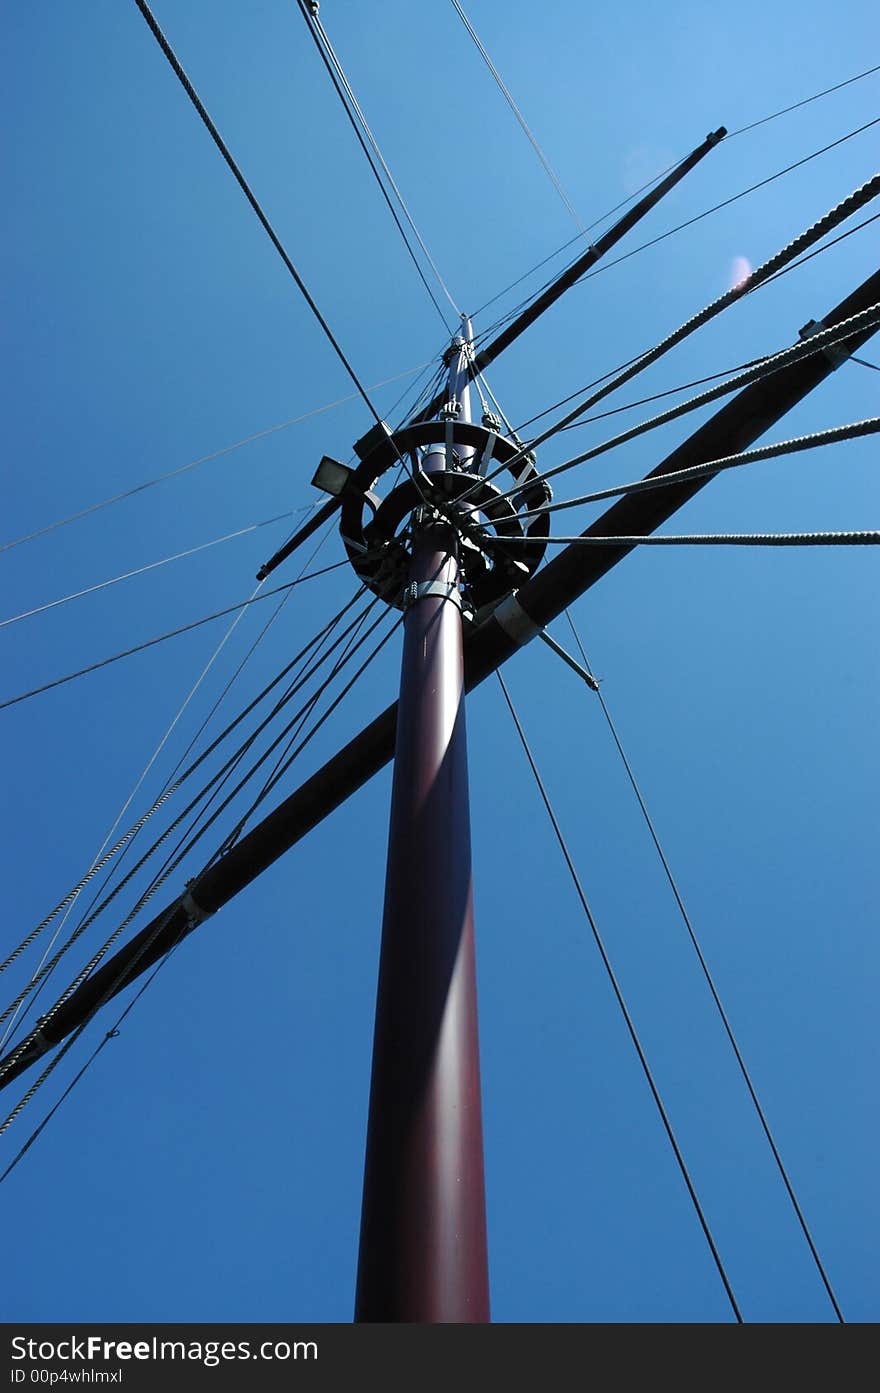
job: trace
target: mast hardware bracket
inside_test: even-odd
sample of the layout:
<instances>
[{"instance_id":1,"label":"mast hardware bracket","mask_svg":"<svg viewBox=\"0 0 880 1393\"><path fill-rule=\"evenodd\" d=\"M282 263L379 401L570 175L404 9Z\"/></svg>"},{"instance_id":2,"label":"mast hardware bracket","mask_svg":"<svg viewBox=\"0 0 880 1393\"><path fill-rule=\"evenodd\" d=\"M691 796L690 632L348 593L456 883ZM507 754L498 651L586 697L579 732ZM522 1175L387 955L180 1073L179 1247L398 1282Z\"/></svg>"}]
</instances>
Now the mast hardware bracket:
<instances>
[{"instance_id":1,"label":"mast hardware bracket","mask_svg":"<svg viewBox=\"0 0 880 1393\"><path fill-rule=\"evenodd\" d=\"M550 529L550 515L543 509L552 496L549 486L538 474L533 454L525 458L514 442L473 423L436 420L410 423L392 434L375 427L355 447L362 459L341 496L340 532L356 575L374 592L399 609L410 566L406 528L425 504L439 512L443 526L455 528L473 545L461 547L462 579L466 602L479 611L520 587L541 563ZM470 471L485 456L506 470L517 491L508 498L498 484ZM416 475L402 478L383 499L374 492L383 476L409 457ZM443 455L444 469L425 471L416 464L425 454Z\"/></svg>"},{"instance_id":2,"label":"mast hardware bracket","mask_svg":"<svg viewBox=\"0 0 880 1393\"><path fill-rule=\"evenodd\" d=\"M392 436L393 432L387 423L383 420L374 425L369 431L356 442L353 448L360 459L365 460L372 452L386 443Z\"/></svg>"},{"instance_id":3,"label":"mast hardware bracket","mask_svg":"<svg viewBox=\"0 0 880 1393\"><path fill-rule=\"evenodd\" d=\"M188 928L193 928L205 921L214 912L202 908L194 898L191 887L195 882L188 882L185 891L180 900L181 907L186 915Z\"/></svg>"},{"instance_id":4,"label":"mast hardware bracket","mask_svg":"<svg viewBox=\"0 0 880 1393\"><path fill-rule=\"evenodd\" d=\"M853 350L845 341L840 343L828 345L821 350L821 354L830 362L834 371L850 358ZM823 321L818 321L811 319L799 330L799 339L804 340L830 327Z\"/></svg>"},{"instance_id":5,"label":"mast hardware bracket","mask_svg":"<svg viewBox=\"0 0 880 1393\"><path fill-rule=\"evenodd\" d=\"M406 585L403 590L401 600L401 606L404 613L422 598L434 596L450 600L460 609L461 605L461 597L456 582L427 581L419 583L413 582Z\"/></svg>"}]
</instances>

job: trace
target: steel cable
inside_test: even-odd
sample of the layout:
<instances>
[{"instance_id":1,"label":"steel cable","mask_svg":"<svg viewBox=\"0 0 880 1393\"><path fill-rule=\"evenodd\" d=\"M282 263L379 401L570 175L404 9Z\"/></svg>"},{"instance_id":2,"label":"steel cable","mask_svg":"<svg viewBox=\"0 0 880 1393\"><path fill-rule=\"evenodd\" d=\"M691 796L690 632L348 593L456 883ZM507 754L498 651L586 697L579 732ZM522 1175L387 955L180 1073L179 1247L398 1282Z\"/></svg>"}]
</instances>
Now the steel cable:
<instances>
[{"instance_id":1,"label":"steel cable","mask_svg":"<svg viewBox=\"0 0 880 1393\"><path fill-rule=\"evenodd\" d=\"M497 673L500 686L536 784L592 935L659 1114L664 1129L737 1323L744 1322L729 1280L665 1107L594 917L560 825L500 669Z\"/></svg>"},{"instance_id":2,"label":"steel cable","mask_svg":"<svg viewBox=\"0 0 880 1393\"><path fill-rule=\"evenodd\" d=\"M222 543L250 534L255 531L290 517L301 510L291 510L266 520L252 524L118 575L0 621L0 628L5 627L64 605L72 601L105 589L119 583L214 547Z\"/></svg>"},{"instance_id":3,"label":"steel cable","mask_svg":"<svg viewBox=\"0 0 880 1393\"><path fill-rule=\"evenodd\" d=\"M517 514L520 519L593 503L613 497L651 491L688 482L692 480L717 474L726 470L811 449L861 438L880 432L880 418L875 417L808 434L708 461L702 464L601 489L571 499L554 502L541 509L529 510Z\"/></svg>"},{"instance_id":4,"label":"steel cable","mask_svg":"<svg viewBox=\"0 0 880 1393\"><path fill-rule=\"evenodd\" d=\"M520 109L458 0L452 0L452 4L519 125L526 136L549 179L579 231L580 236L586 231L578 214L545 154L526 121Z\"/></svg>"},{"instance_id":5,"label":"steel cable","mask_svg":"<svg viewBox=\"0 0 880 1393\"><path fill-rule=\"evenodd\" d=\"M40 1021L40 1029L46 1025L77 988L94 970L131 922L185 858L287 734L302 712L290 722L197 833L185 832L174 850L121 924L114 930ZM43 974L49 971L85 930L112 901L197 804L222 772L228 777L229 763L209 783L156 840L149 850L95 911L80 924ZM390 632L371 654L287 761L285 770L306 746L387 641ZM8 1073L38 1032L32 1032L0 1065L0 1080ZM33 981L0 1016L1 1023L33 988ZM324 682L318 695L322 694L340 669L338 664L328 680ZM374 625L354 647L360 647L378 625ZM306 706L311 709L315 703L313 697ZM219 852L206 864L211 865ZM386 617L384 611L378 623Z\"/></svg>"},{"instance_id":6,"label":"steel cable","mask_svg":"<svg viewBox=\"0 0 880 1393\"><path fill-rule=\"evenodd\" d=\"M169 639L191 631L215 620L292 589L298 585L351 564L348 558L262 593L162 634L62 677L0 702L0 710L9 707L152 647Z\"/></svg>"},{"instance_id":7,"label":"steel cable","mask_svg":"<svg viewBox=\"0 0 880 1393\"><path fill-rule=\"evenodd\" d=\"M257 706L308 654L336 625L363 593L362 586L346 604L294 657L223 730L172 785L162 790L152 805L100 860L95 862L77 884L0 965L0 974L17 959L59 914L73 902L92 879L209 757L229 735ZM270 712L269 721L282 708L283 700ZM288 699L292 692L287 692L284 699ZM255 734L260 734L261 726Z\"/></svg>"},{"instance_id":8,"label":"steel cable","mask_svg":"<svg viewBox=\"0 0 880 1393\"><path fill-rule=\"evenodd\" d=\"M473 311L470 317L474 319L490 306L566 250L585 235L638 197L672 170L681 161L677 159L586 227L583 232L571 238ZM742 134L797 109L879 71L880 64L833 86L727 134L725 140L729 141ZM529 300L525 300L518 308L522 308ZM495 327L500 327L502 320Z\"/></svg>"},{"instance_id":9,"label":"steel cable","mask_svg":"<svg viewBox=\"0 0 880 1393\"><path fill-rule=\"evenodd\" d=\"M566 609L565 614L585 668L594 681L592 688L598 698L607 725L638 803L691 943L764 1134L821 1280L839 1323L845 1323L843 1315L816 1247L770 1127L702 949L644 798L610 712L600 684L595 677L570 611Z\"/></svg>"},{"instance_id":10,"label":"steel cable","mask_svg":"<svg viewBox=\"0 0 880 1393\"><path fill-rule=\"evenodd\" d=\"M869 306L839 323L811 334L797 343L766 357L735 377L644 421L541 474L542 479L547 480L718 399L818 353L822 353L880 323L880 303ZM492 480L502 469L508 469L537 444L551 437L558 427L551 427L511 460L484 477ZM515 486L498 496L504 498L515 496L521 489ZM459 501L466 499L466 492Z\"/></svg>"},{"instance_id":11,"label":"steel cable","mask_svg":"<svg viewBox=\"0 0 880 1393\"><path fill-rule=\"evenodd\" d=\"M719 202L612 260L602 262L584 274L575 284L580 285L671 237L762 188L880 123L880 116L848 132L844 135L733 195ZM475 345L480 344L489 336L499 329L540 295L553 281L548 281L510 311L475 336ZM560 273L564 274L574 261Z\"/></svg>"},{"instance_id":12,"label":"steel cable","mask_svg":"<svg viewBox=\"0 0 880 1393\"><path fill-rule=\"evenodd\" d=\"M383 169L404 214L443 292L457 315L461 313L449 291L414 221L356 97L330 40L317 14L311 13L302 0L298 0L298 6L372 172L397 227L408 253L445 329L450 332L445 316L424 274L364 139L365 135Z\"/></svg>"}]
</instances>

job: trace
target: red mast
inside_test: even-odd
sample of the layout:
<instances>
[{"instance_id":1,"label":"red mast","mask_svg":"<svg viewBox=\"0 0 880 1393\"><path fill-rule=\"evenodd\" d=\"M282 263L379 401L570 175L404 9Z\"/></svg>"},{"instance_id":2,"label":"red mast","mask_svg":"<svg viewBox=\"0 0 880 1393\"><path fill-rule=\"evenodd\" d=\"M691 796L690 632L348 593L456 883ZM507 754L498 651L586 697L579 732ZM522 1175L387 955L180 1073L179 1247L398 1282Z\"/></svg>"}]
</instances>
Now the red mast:
<instances>
[{"instance_id":1,"label":"red mast","mask_svg":"<svg viewBox=\"0 0 880 1393\"><path fill-rule=\"evenodd\" d=\"M412 555L404 601L406 608L368 1129L355 1319L382 1322L488 1322L489 1300L473 916L460 571L456 531L442 514L422 504L412 515ZM442 414L448 425L446 441L429 446L420 462L426 478L465 465L471 452L459 446L452 461L454 422L470 423L467 343L462 338L453 342L447 403Z\"/></svg>"}]
</instances>

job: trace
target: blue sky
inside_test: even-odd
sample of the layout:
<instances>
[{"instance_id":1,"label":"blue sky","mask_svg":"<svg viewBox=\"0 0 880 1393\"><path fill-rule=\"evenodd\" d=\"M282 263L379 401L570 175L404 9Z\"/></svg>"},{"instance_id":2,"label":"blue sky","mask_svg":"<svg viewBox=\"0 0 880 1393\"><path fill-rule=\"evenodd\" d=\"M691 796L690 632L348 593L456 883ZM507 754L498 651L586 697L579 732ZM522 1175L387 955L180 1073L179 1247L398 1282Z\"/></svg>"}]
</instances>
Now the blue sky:
<instances>
[{"instance_id":1,"label":"blue sky","mask_svg":"<svg viewBox=\"0 0 880 1393\"><path fill-rule=\"evenodd\" d=\"M573 612L636 770L846 1319L877 1320L878 1134L874 1104L876 1032L876 559L870 550L647 549L625 560ZM387 769L179 950L1 1191L10 1274L0 1313L5 1320L348 1320L351 1316L390 779ZM7 20L4 387L6 541L350 393L350 384L132 4L20 9ZM726 1321L728 1306L493 678L471 696L468 714L493 1316L499 1321ZM506 671L746 1320L820 1322L833 1316L763 1140L595 700L544 646L531 645ZM725 123L732 131L872 65L878 24L868 4L590 9L471 0L469 14L586 223ZM362 380L371 386L437 360L445 334L373 184L293 2L157 4L155 13ZM354 6L325 2L321 14L428 245L459 305L473 310L576 232L449 3ZM2 712L5 735L4 943L14 946L78 880L229 623L223 620ZM489 374L508 416L520 422L655 342L728 286L736 257L757 265L876 171L876 127L572 291ZM1 555L4 618L314 500L308 481L323 452L345 459L371 421L352 400ZM293 526L287 520L0 630L4 698L249 596L255 570ZM877 527L876 447L869 440L753 466L713 482L666 530L717 531ZM784 347L877 268L872 226L737 306L621 393L621 404ZM878 74L721 145L620 249L626 251L876 117ZM230 719L354 591L345 568L296 591L222 706ZM146 808L271 612L271 600L246 612L141 788L131 811ZM393 640L287 776L287 792L393 698L399 650ZM876 414L877 376L850 362L776 428L776 439ZM653 433L559 480L558 497L643 474L706 418L706 412ZM0 1142L11 1156L113 1020L105 1014ZM547 442L545 468L641 416L640 409ZM371 393L389 415L408 381ZM108 916L88 931L90 952L119 921ZM334 532L314 564L341 558ZM84 958L58 968L59 990ZM564 513L566 534L590 516Z\"/></svg>"}]
</instances>

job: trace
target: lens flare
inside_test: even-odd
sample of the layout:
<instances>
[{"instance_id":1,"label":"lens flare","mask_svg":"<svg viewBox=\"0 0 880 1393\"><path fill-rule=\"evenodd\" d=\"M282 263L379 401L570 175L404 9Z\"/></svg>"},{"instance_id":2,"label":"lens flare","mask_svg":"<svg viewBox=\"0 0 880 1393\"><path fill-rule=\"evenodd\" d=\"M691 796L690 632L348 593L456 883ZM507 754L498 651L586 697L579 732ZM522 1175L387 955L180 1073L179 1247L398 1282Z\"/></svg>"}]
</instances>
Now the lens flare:
<instances>
[{"instance_id":1,"label":"lens flare","mask_svg":"<svg viewBox=\"0 0 880 1393\"><path fill-rule=\"evenodd\" d=\"M746 257L739 255L734 258L730 267L728 287L729 290L740 288L752 274L753 268L750 262Z\"/></svg>"}]
</instances>

